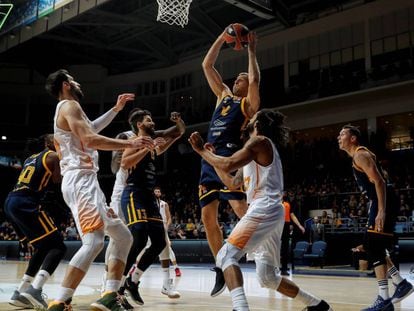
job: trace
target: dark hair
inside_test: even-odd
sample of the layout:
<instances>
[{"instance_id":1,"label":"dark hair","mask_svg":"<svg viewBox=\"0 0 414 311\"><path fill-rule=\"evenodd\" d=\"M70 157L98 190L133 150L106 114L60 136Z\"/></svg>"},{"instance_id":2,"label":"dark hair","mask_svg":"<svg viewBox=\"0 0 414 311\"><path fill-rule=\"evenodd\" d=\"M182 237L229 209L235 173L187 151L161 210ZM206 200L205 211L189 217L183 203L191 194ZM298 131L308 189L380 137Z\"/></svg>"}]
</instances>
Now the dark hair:
<instances>
[{"instance_id":1,"label":"dark hair","mask_svg":"<svg viewBox=\"0 0 414 311\"><path fill-rule=\"evenodd\" d=\"M132 111L131 112L129 116L128 121L131 127L132 131L136 134L138 133L137 122L142 122L145 116L151 116L151 114L148 110L144 110L137 108Z\"/></svg>"},{"instance_id":2,"label":"dark hair","mask_svg":"<svg viewBox=\"0 0 414 311\"><path fill-rule=\"evenodd\" d=\"M358 127L356 126L350 125L352 124L347 124L342 127L342 129L344 129L348 130L351 135L356 137L358 142L360 141L361 137L361 133Z\"/></svg>"},{"instance_id":3,"label":"dark hair","mask_svg":"<svg viewBox=\"0 0 414 311\"><path fill-rule=\"evenodd\" d=\"M285 123L286 116L278 111L274 111L270 109L263 109L258 112L256 117L258 134L263 135L271 139L278 148L286 146L289 140L289 128L285 126L284 121Z\"/></svg>"},{"instance_id":4,"label":"dark hair","mask_svg":"<svg viewBox=\"0 0 414 311\"><path fill-rule=\"evenodd\" d=\"M26 141L24 152L25 156L27 157L33 154L38 153L44 150L47 143L52 137L53 140L53 134L44 134L36 138L28 138Z\"/></svg>"},{"instance_id":5,"label":"dark hair","mask_svg":"<svg viewBox=\"0 0 414 311\"><path fill-rule=\"evenodd\" d=\"M69 73L67 70L63 69L59 69L59 70L50 74L47 78L45 86L46 91L52 96L56 98L58 98L60 92L62 88L62 83L64 82L68 82L68 77Z\"/></svg>"},{"instance_id":6,"label":"dark hair","mask_svg":"<svg viewBox=\"0 0 414 311\"><path fill-rule=\"evenodd\" d=\"M156 186L152 189L155 191L156 190L160 190L161 192L161 188L158 186Z\"/></svg>"}]
</instances>

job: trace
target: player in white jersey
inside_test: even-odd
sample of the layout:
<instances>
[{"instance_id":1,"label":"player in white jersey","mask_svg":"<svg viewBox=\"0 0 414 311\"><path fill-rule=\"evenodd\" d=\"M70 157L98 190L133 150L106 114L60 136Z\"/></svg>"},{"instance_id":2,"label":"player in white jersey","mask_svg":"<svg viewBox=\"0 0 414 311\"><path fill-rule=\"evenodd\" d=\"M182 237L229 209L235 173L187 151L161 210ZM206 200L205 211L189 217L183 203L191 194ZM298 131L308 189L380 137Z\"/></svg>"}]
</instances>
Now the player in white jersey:
<instances>
[{"instance_id":1,"label":"player in white jersey","mask_svg":"<svg viewBox=\"0 0 414 311\"><path fill-rule=\"evenodd\" d=\"M236 189L244 183L246 188L247 201L250 205L247 212L238 223L217 255L217 264L223 270L226 284L230 291L234 311L245 311L249 309L243 288L243 277L238 262L247 252L255 252L256 271L261 287L272 289L303 302L306 306L305 310L322 311L331 310L330 306L324 301L301 289L290 280L280 276L278 269L279 265L281 237L284 221L284 209L282 205L283 179L282 165L277 148L286 144L288 140L288 130L284 125L285 115L268 109L263 109L256 113L245 130L250 136L243 148L229 157L215 155L213 148L209 143L205 145L199 133L195 132L191 135L189 140L194 150L202 156L208 163L214 167L225 185L230 189ZM234 170L238 170L235 176L231 175Z\"/></svg>"},{"instance_id":2,"label":"player in white jersey","mask_svg":"<svg viewBox=\"0 0 414 311\"><path fill-rule=\"evenodd\" d=\"M98 162L98 150L114 150L128 148L155 148L154 142L148 138L138 138L134 140L122 140L110 138L97 134L108 125L127 102L134 99L134 94L123 94L119 96L115 106L96 120L90 121L85 114L79 103L83 96L80 86L66 70L59 70L49 75L46 82L46 90L53 96L59 100L56 110L54 121L54 136L60 160L62 178L62 190L63 196L72 213L82 240L82 246L71 260L56 299L49 305L48 310L58 311L71 309L70 302L75 291L88 270L90 265L102 249L104 244L104 231L106 231L114 241L114 250L110 256L108 278L106 285L106 294L91 305L95 310L125 310L120 304L117 295L121 280L122 273L132 241L132 237L127 228L114 211L106 205L106 200L97 180Z\"/></svg>"},{"instance_id":3,"label":"player in white jersey","mask_svg":"<svg viewBox=\"0 0 414 311\"><path fill-rule=\"evenodd\" d=\"M181 272L177 264L176 257L174 252L171 246L171 242L168 235L168 229L171 223L171 216L169 207L168 203L161 199L162 193L160 187L154 187L154 194L156 198L160 211L161 216L163 220L164 228L165 230L166 246L159 256L162 266L169 267L169 262L171 259L175 273L176 277L181 277ZM163 265L163 261L165 262Z\"/></svg>"}]
</instances>

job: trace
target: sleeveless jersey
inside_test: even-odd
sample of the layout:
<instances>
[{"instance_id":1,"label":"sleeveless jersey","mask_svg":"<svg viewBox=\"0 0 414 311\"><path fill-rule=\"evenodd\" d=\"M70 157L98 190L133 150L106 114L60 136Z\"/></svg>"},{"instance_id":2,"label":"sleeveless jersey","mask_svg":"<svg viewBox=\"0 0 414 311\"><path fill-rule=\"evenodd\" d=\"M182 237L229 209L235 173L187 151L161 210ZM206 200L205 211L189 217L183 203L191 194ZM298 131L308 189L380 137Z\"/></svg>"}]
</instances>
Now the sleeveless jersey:
<instances>
[{"instance_id":1,"label":"sleeveless jersey","mask_svg":"<svg viewBox=\"0 0 414 311\"><path fill-rule=\"evenodd\" d=\"M143 190L147 190L152 193L153 189L156 184L156 177L155 156L154 152L154 159L150 151L137 165L129 170L129 175L127 179L127 184L132 184L139 189Z\"/></svg>"},{"instance_id":2,"label":"sleeveless jersey","mask_svg":"<svg viewBox=\"0 0 414 311\"><path fill-rule=\"evenodd\" d=\"M378 199L375 187L375 184L370 181L368 177L353 161L353 171L355 179L360 191L367 197L370 201L368 212L367 228L375 228L375 221L378 211ZM379 172L383 178L386 183L386 193L385 212L386 216L384 226L384 232L393 232L396 219L398 211L398 198L396 195L392 185L385 177L380 165L376 163ZM369 152L373 157L376 162L376 156L370 150L363 146L359 146L356 150L356 152L359 150L365 150Z\"/></svg>"},{"instance_id":3,"label":"sleeveless jersey","mask_svg":"<svg viewBox=\"0 0 414 311\"><path fill-rule=\"evenodd\" d=\"M39 153L32 155L25 160L22 170L20 174L17 182L12 192L15 192L23 190L27 190L40 196L42 195L49 182L52 173L49 169L46 164L46 159L48 154L53 151L46 149Z\"/></svg>"},{"instance_id":4,"label":"sleeveless jersey","mask_svg":"<svg viewBox=\"0 0 414 311\"><path fill-rule=\"evenodd\" d=\"M209 127L207 139L208 142L213 144L217 150L234 150L228 154L218 153L221 155L228 155L241 148L242 144L240 138L241 134L241 130L247 123L248 118L244 110L245 98L241 98L229 96L225 96L217 106L213 114Z\"/></svg>"},{"instance_id":5,"label":"sleeveless jersey","mask_svg":"<svg viewBox=\"0 0 414 311\"><path fill-rule=\"evenodd\" d=\"M164 224L168 223L167 222L166 215L165 207L166 208L167 203L165 201L161 200L158 200L157 198L157 203L159 207L160 213L161 216Z\"/></svg>"},{"instance_id":6,"label":"sleeveless jersey","mask_svg":"<svg viewBox=\"0 0 414 311\"><path fill-rule=\"evenodd\" d=\"M273 143L268 139L272 146L273 152L273 158L272 163L267 166L262 166L253 161L244 166L243 171L245 189L246 189L247 202L251 204L257 201L266 201L270 204L276 204L281 203L283 190L283 174L281 161L277 150Z\"/></svg>"},{"instance_id":7,"label":"sleeveless jersey","mask_svg":"<svg viewBox=\"0 0 414 311\"><path fill-rule=\"evenodd\" d=\"M353 160L353 165L352 165L354 177L358 186L359 190L369 198L367 199L373 200L377 200L377 196L375 186L375 184L370 181L366 173L365 173L357 167L354 161ZM370 153L373 157L376 163L376 156L369 150L366 147L360 146L354 151L357 152L360 150L364 150ZM383 173L379 164L377 162L377 166L379 171L381 175L384 179L385 180Z\"/></svg>"},{"instance_id":8,"label":"sleeveless jersey","mask_svg":"<svg viewBox=\"0 0 414 311\"><path fill-rule=\"evenodd\" d=\"M70 101L64 100L59 102L56 109L54 120L54 138L56 143L56 147L60 160L61 174L64 176L66 172L72 170L87 169L96 172L99 170L98 161L98 154L97 150L84 146L78 137L77 137L71 132L60 129L57 125L57 117L61 106ZM86 120L90 123L89 119Z\"/></svg>"}]
</instances>

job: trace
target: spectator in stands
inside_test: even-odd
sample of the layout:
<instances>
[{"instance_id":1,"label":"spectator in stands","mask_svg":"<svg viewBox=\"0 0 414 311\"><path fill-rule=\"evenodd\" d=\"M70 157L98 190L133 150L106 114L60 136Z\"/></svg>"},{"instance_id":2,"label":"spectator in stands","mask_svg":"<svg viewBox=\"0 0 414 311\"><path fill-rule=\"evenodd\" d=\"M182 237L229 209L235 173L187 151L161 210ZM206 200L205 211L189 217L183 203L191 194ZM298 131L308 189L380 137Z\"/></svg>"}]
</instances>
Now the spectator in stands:
<instances>
[{"instance_id":1,"label":"spectator in stands","mask_svg":"<svg viewBox=\"0 0 414 311\"><path fill-rule=\"evenodd\" d=\"M74 241L79 239L79 236L74 222L72 221L70 224L70 226L66 228L65 232L66 234L66 240L70 241Z\"/></svg>"},{"instance_id":2,"label":"spectator in stands","mask_svg":"<svg viewBox=\"0 0 414 311\"><path fill-rule=\"evenodd\" d=\"M318 216L314 216L312 225L311 226L311 231L310 238L311 236L310 242L313 243L317 241L324 241L325 239L325 232L324 225L320 223L319 217Z\"/></svg>"},{"instance_id":3,"label":"spectator in stands","mask_svg":"<svg viewBox=\"0 0 414 311\"><path fill-rule=\"evenodd\" d=\"M398 216L403 216L408 217L412 216L412 212L410 206L406 203L405 199L400 199L400 203Z\"/></svg>"},{"instance_id":4,"label":"spectator in stands","mask_svg":"<svg viewBox=\"0 0 414 311\"><path fill-rule=\"evenodd\" d=\"M329 225L331 224L331 220L329 214L328 216L327 211L323 211L322 214L320 223L325 226L325 225Z\"/></svg>"},{"instance_id":5,"label":"spectator in stands","mask_svg":"<svg viewBox=\"0 0 414 311\"><path fill-rule=\"evenodd\" d=\"M196 227L192 219L190 218L188 218L187 223L185 226L185 228L186 234L187 234L191 235L194 229L196 229Z\"/></svg>"},{"instance_id":6,"label":"spectator in stands","mask_svg":"<svg viewBox=\"0 0 414 311\"><path fill-rule=\"evenodd\" d=\"M187 237L185 231L181 228L180 227L177 231L177 238L182 239L187 239Z\"/></svg>"}]
</instances>

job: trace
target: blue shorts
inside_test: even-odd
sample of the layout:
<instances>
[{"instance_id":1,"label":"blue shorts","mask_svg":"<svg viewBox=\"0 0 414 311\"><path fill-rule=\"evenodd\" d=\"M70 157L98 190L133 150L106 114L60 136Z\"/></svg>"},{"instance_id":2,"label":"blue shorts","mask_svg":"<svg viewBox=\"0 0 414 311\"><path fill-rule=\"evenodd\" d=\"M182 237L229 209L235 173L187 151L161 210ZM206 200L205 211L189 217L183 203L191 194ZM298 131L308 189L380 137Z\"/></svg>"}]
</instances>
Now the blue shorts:
<instances>
[{"instance_id":1,"label":"blue shorts","mask_svg":"<svg viewBox=\"0 0 414 311\"><path fill-rule=\"evenodd\" d=\"M246 195L242 189L238 190L229 190L221 183L206 183L208 184L199 185L199 201L201 208L202 208L210 203L215 200L226 200L224 201L233 200L246 200Z\"/></svg>"},{"instance_id":2,"label":"blue shorts","mask_svg":"<svg viewBox=\"0 0 414 311\"><path fill-rule=\"evenodd\" d=\"M26 237L29 242L35 246L38 243L51 237L55 238L60 236L52 219L44 211L40 210L39 200L31 195L19 192L12 193L8 195L5 202L4 209L7 219L16 227L15 229L18 234L20 239Z\"/></svg>"},{"instance_id":3,"label":"blue shorts","mask_svg":"<svg viewBox=\"0 0 414 311\"><path fill-rule=\"evenodd\" d=\"M154 195L151 191L145 190L140 189L133 185L127 185L124 190L122 194L121 203L121 208L126 221L127 226L132 230L134 226L135 227L144 226L145 227L148 222L158 222L162 224L162 218L160 214L156 199Z\"/></svg>"}]
</instances>

